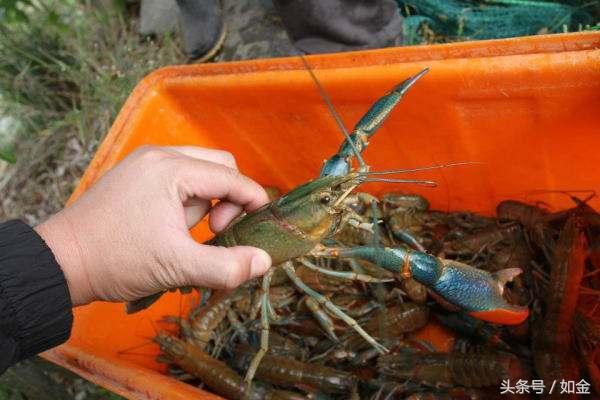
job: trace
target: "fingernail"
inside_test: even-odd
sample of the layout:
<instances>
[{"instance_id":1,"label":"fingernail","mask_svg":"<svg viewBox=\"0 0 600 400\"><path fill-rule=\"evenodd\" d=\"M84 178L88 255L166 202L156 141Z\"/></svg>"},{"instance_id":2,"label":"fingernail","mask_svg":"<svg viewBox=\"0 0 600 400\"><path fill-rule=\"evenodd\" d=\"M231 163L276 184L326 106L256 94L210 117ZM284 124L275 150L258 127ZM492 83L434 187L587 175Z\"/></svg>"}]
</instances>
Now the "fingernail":
<instances>
[{"instance_id":1,"label":"fingernail","mask_svg":"<svg viewBox=\"0 0 600 400\"><path fill-rule=\"evenodd\" d=\"M250 270L253 277L262 275L270 268L271 264L271 259L269 255L264 251L259 249L256 253L251 260Z\"/></svg>"}]
</instances>

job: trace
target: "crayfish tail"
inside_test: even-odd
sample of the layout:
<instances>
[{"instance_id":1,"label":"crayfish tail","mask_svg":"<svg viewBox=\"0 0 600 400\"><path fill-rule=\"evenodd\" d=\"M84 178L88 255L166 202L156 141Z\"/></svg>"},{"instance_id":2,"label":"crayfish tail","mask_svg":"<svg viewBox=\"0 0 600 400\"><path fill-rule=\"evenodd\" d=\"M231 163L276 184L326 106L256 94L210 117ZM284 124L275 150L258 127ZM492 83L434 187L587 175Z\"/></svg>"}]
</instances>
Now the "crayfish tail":
<instances>
[{"instance_id":1,"label":"crayfish tail","mask_svg":"<svg viewBox=\"0 0 600 400\"><path fill-rule=\"evenodd\" d=\"M126 313L131 314L136 313L145 309L149 307L157 301L161 297L164 292L160 292L153 295L148 296L137 300L131 301L126 303Z\"/></svg>"}]
</instances>

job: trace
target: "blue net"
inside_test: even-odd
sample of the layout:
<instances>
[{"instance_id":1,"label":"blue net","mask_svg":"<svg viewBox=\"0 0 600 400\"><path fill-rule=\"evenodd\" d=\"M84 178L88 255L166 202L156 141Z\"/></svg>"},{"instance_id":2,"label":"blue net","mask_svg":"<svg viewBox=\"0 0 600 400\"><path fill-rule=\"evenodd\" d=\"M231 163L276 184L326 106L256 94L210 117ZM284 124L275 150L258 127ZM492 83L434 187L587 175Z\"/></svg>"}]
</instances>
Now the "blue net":
<instances>
[{"instance_id":1,"label":"blue net","mask_svg":"<svg viewBox=\"0 0 600 400\"><path fill-rule=\"evenodd\" d=\"M598 7L597 2L580 3L573 1L566 3L543 1L521 0L424 0L402 1L398 0L401 12L405 15L404 26L404 44L410 44L487 39L581 30L591 26L594 19L589 11Z\"/></svg>"}]
</instances>

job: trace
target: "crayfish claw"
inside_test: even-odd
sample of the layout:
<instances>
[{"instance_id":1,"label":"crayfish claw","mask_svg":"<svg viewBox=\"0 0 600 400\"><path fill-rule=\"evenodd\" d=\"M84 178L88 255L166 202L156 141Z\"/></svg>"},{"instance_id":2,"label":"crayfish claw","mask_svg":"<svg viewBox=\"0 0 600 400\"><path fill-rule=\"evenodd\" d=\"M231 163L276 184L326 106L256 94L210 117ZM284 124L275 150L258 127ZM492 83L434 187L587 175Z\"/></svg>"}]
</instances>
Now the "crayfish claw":
<instances>
[{"instance_id":1,"label":"crayfish claw","mask_svg":"<svg viewBox=\"0 0 600 400\"><path fill-rule=\"evenodd\" d=\"M481 311L474 311L469 313L469 315L475 318L492 323L506 325L518 325L525 321L529 315L529 311L527 307L518 306L507 303L502 307Z\"/></svg>"},{"instance_id":2,"label":"crayfish claw","mask_svg":"<svg viewBox=\"0 0 600 400\"><path fill-rule=\"evenodd\" d=\"M504 293L506 283L513 281L516 276L520 275L523 271L519 268L508 268L502 269L491 274L497 281L500 294Z\"/></svg>"},{"instance_id":3,"label":"crayfish claw","mask_svg":"<svg viewBox=\"0 0 600 400\"><path fill-rule=\"evenodd\" d=\"M401 96L405 94L412 86L415 83L423 76L429 71L429 68L427 67L415 75L409 78L397 85L396 85L392 91L400 94Z\"/></svg>"},{"instance_id":4,"label":"crayfish claw","mask_svg":"<svg viewBox=\"0 0 600 400\"><path fill-rule=\"evenodd\" d=\"M510 304L502 296L504 285L522 272L519 268L511 268L499 271L494 274L474 268L462 263L450 260L443 260L444 267L442 275L439 280L434 286L434 290L447 300L456 305L475 318L498 324L514 325L522 323L529 315L529 308Z\"/></svg>"}]
</instances>

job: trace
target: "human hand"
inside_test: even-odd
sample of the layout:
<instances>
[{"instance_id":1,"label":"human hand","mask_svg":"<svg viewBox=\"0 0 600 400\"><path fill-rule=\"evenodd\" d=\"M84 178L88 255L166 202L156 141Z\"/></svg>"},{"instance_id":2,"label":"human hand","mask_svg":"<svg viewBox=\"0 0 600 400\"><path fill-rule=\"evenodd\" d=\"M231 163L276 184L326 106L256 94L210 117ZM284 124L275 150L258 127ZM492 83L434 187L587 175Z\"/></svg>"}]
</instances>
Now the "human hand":
<instances>
[{"instance_id":1,"label":"human hand","mask_svg":"<svg viewBox=\"0 0 600 400\"><path fill-rule=\"evenodd\" d=\"M184 286L202 286L216 288L233 288L251 278L261 275L271 266L270 256L261 249L244 246L228 248L203 245L194 241L188 230L208 213L211 231L218 232L226 227L233 218L243 210L251 211L268 202L267 194L257 183L239 173L233 156L227 152L196 147L143 147L134 152L106 174L74 203L35 228L52 250L65 275L74 305L86 304L94 300L117 301L131 301L170 288ZM221 199L219 203L211 207L212 199Z\"/></svg>"}]
</instances>

